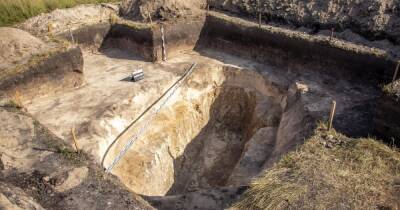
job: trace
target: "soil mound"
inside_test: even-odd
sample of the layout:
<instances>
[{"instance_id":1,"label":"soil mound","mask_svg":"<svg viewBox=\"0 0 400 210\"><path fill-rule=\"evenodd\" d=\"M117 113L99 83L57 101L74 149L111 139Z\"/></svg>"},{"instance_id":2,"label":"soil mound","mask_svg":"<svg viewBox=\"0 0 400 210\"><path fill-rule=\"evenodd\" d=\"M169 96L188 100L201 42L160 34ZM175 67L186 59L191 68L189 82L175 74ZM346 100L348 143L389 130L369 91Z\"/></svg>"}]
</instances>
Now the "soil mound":
<instances>
[{"instance_id":1,"label":"soil mound","mask_svg":"<svg viewBox=\"0 0 400 210\"><path fill-rule=\"evenodd\" d=\"M206 0L187 0L183 1L177 0L154 0L150 1L144 0L123 0L122 5L121 11L123 15L130 19L134 19L139 20L148 19L149 17L157 19L167 19L178 18L190 15L195 15L200 13L200 8L204 8L206 4Z\"/></svg>"},{"instance_id":2,"label":"soil mound","mask_svg":"<svg viewBox=\"0 0 400 210\"><path fill-rule=\"evenodd\" d=\"M8 67L12 65L21 60L30 58L33 55L37 54L43 51L47 48L45 43L39 39L33 36L27 32L19 29L14 28L2 27L0 30L0 37L2 37L0 40L0 70Z\"/></svg>"},{"instance_id":3,"label":"soil mound","mask_svg":"<svg viewBox=\"0 0 400 210\"><path fill-rule=\"evenodd\" d=\"M75 7L67 9L57 9L50 13L43 14L29 19L23 23L18 26L20 28L24 30L28 31L32 34L37 36L41 36L45 35L49 33L54 34L78 28L82 25L109 21L111 15L119 13L119 9L118 5L110 4L102 4L100 5L82 5Z\"/></svg>"}]
</instances>

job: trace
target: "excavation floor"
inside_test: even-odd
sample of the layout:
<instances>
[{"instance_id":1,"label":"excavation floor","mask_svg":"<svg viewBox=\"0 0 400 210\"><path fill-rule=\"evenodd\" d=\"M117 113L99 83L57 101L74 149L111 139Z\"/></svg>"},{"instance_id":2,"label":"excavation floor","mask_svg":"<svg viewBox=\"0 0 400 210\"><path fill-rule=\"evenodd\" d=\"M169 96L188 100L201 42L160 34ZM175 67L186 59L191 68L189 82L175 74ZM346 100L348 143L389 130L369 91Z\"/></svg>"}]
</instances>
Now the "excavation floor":
<instances>
[{"instance_id":1,"label":"excavation floor","mask_svg":"<svg viewBox=\"0 0 400 210\"><path fill-rule=\"evenodd\" d=\"M149 196L184 193L219 186L231 186L246 185L251 179L278 159L280 155L291 149L294 144L287 145L278 141L294 138L303 132L304 119L315 122L326 117L334 98L338 103L336 127L361 132L369 129L369 106L377 94L376 90L369 86L323 75L310 69L295 70L275 68L214 51L187 52L160 64L145 62L127 52L115 49L110 49L100 53L84 52L85 66L85 85L76 89L37 98L25 104L29 112L58 136L72 144L72 129L76 129L78 146L101 162L110 143L138 116L178 79L193 62L198 62L198 67L193 74L150 125L145 135L137 141L112 172L135 192ZM108 166L127 142L129 138L137 132L144 121L140 121L120 139L105 157L104 165ZM300 105L301 116L285 112L285 106L290 103L287 99L295 93ZM130 73L136 69L144 69L145 79L137 83L129 82ZM285 128L295 123L289 130Z\"/></svg>"}]
</instances>

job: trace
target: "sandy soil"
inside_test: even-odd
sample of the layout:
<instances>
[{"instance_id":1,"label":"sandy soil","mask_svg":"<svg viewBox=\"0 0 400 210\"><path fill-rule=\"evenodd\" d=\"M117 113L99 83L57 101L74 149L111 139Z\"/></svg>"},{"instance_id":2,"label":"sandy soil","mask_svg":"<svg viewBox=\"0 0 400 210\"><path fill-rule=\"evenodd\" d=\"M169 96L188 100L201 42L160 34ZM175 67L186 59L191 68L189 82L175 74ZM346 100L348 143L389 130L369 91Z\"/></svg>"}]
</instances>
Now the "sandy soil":
<instances>
[{"instance_id":1,"label":"sandy soil","mask_svg":"<svg viewBox=\"0 0 400 210\"><path fill-rule=\"evenodd\" d=\"M50 95L35 99L27 104L28 111L33 114L40 121L46 124L50 130L67 142L72 143L71 128L76 128L80 146L95 157L101 157L104 152L106 145L114 139L116 135L124 129L140 112L144 110L171 85L178 76L176 73L183 71L187 64L169 65L155 65L142 61L136 57L126 52L118 50L110 50L103 54L87 52L84 54L85 64L85 78L86 84L79 88L62 94ZM137 69L143 69L145 74L145 80L135 83L129 81L130 74Z\"/></svg>"},{"instance_id":2,"label":"sandy soil","mask_svg":"<svg viewBox=\"0 0 400 210\"><path fill-rule=\"evenodd\" d=\"M84 210L91 209L152 209L148 204L121 184L115 177L106 175L102 169L85 155L72 152L72 148L66 145L28 114L16 108L8 107L0 107L0 209L80 209Z\"/></svg>"},{"instance_id":3,"label":"sandy soil","mask_svg":"<svg viewBox=\"0 0 400 210\"><path fill-rule=\"evenodd\" d=\"M44 42L25 31L14 28L2 27L0 29L0 38L1 36L0 45L0 71L4 69L8 68L18 63L29 60L33 55L39 54L44 52L49 48Z\"/></svg>"},{"instance_id":4,"label":"sandy soil","mask_svg":"<svg viewBox=\"0 0 400 210\"><path fill-rule=\"evenodd\" d=\"M327 36L331 36L331 29L334 28L334 36L337 38L371 47L375 47L386 51L390 53L395 57L400 58L400 1L396 0L386 0L382 1L368 0L359 1L357 0L342 0L338 1L314 0L308 1L290 0L280 1L260 0L260 8L263 23L305 32L318 35ZM184 18L193 15L199 14L199 9L205 9L208 2L212 10L224 11L235 14L241 17L257 21L259 11L257 1L247 0L242 1L232 0L213 0L209 1L203 0L177 1L175 0L157 1L124 0L122 4L122 14L127 18L149 21L148 15L151 15L153 19L165 19Z\"/></svg>"},{"instance_id":5,"label":"sandy soil","mask_svg":"<svg viewBox=\"0 0 400 210\"><path fill-rule=\"evenodd\" d=\"M160 1L158 0L154 1L132 0L123 0L121 10L123 15L128 18L133 19L146 20L148 21L150 17L154 19L169 19L187 17L187 16L196 15L201 13L200 8L205 8L206 2L205 0L187 0L183 1L179 0L172 0Z\"/></svg>"},{"instance_id":6,"label":"sandy soil","mask_svg":"<svg viewBox=\"0 0 400 210\"><path fill-rule=\"evenodd\" d=\"M342 31L348 29L372 40L381 39L388 39L398 43L400 42L400 12L399 14L400 2L397 0L383 0L379 1L371 0L341 0L337 1L317 0L304 1L300 0L284 0L280 1L260 0L260 9L263 15L263 19L267 21L272 21L279 22L299 27L304 26L314 30L336 28L336 31ZM257 1L246 0L242 1L234 0L212 0L211 5L217 8L247 16L256 17L259 11Z\"/></svg>"},{"instance_id":7,"label":"sandy soil","mask_svg":"<svg viewBox=\"0 0 400 210\"><path fill-rule=\"evenodd\" d=\"M241 113L239 110L249 105L237 103L247 98L250 90L229 92L223 97L233 99L231 103L221 102L222 106L214 105L214 112L209 108L213 101L213 87L224 81L220 66L231 65L243 71L249 71L249 75L237 80L247 85L262 84L250 76L252 71L259 72L266 80L268 84L294 95L300 94L299 102L302 108L282 115L282 121L278 129L275 125L257 135L271 136L274 145L273 149L269 148L270 142L261 142L265 145L261 150L271 152L271 161L266 157L260 157L265 151L253 156L251 142L248 146L248 152L242 157L255 161L258 166L241 163L237 165L230 180L233 185L246 183L250 180L245 175L251 167L251 176L255 176L266 167L270 167L282 154L289 149L284 140L294 138L298 134L296 130L304 127L302 116L293 116L300 113L324 120L328 115L332 98L338 102L337 127L350 128L348 123L366 125L363 121L370 118L359 107L375 97L374 88L340 79L317 73L310 67L298 67L285 70L257 63L215 51L187 52L159 65L142 61L135 56L119 50L110 49L100 53L84 52L86 84L80 88L60 94L52 94L26 102L25 106L37 119L68 144L72 145L71 128L76 128L79 147L90 154L99 162L108 146L116 137L123 130L144 110L154 101L195 61L202 66L190 81L190 88L185 88L177 94L152 124L151 129L140 139L119 164L113 173L120 177L123 182L135 192L148 195L165 195L174 182L174 178L181 169L173 164L182 164L177 158L187 150L186 146L197 136L197 142L205 142L203 146L197 147L192 143L192 149L197 150L199 155L187 159L198 163L206 163L195 168L196 176L192 176L192 171L180 171L179 180L186 180L187 184L183 188L177 185L177 192L191 191L216 185L223 186L225 182L214 178L207 180L196 179L192 181L190 177L201 177L205 173L209 177L217 177L224 176L228 180L229 174L213 176L215 164L221 160L218 154L228 145L225 141L231 137L237 140L235 145L243 145L240 141L243 137L235 132L236 124L228 124L222 127L212 123L208 124L209 129L202 129L208 122L207 113L217 113L214 120L226 123L224 118L234 119L228 122L240 122L243 117L223 114L232 112ZM127 78L133 70L143 68L146 78L138 83L128 82ZM105 163L109 165L111 158L118 153L129 137L136 133L136 128L121 139ZM261 118L267 103L261 102L257 112ZM237 160L223 156L232 169ZM253 144L260 144L260 137L256 136ZM362 132L369 129L369 126L360 128ZM184 168L185 164L190 165L190 161L180 165ZM235 151L242 146L230 149ZM271 95L268 90L264 94ZM198 181L199 185L192 185ZM218 82L213 83L206 80Z\"/></svg>"},{"instance_id":8,"label":"sandy soil","mask_svg":"<svg viewBox=\"0 0 400 210\"><path fill-rule=\"evenodd\" d=\"M119 12L119 6L112 4L100 4L96 5L82 5L67 9L58 9L48 13L33 17L16 26L19 28L27 31L36 36L40 36L41 37L50 34L56 34L70 30L76 29L83 25L94 24L94 23L109 22L111 15L117 15Z\"/></svg>"}]
</instances>

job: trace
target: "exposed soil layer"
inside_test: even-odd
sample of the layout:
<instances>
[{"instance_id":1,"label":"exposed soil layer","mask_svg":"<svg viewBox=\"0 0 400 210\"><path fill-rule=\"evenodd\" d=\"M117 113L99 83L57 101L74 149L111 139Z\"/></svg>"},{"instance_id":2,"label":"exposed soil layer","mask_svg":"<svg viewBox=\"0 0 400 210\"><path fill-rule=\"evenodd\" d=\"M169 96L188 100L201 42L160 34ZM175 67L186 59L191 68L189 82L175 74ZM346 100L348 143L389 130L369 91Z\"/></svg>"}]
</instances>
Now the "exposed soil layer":
<instances>
[{"instance_id":1,"label":"exposed soil layer","mask_svg":"<svg viewBox=\"0 0 400 210\"><path fill-rule=\"evenodd\" d=\"M123 23L118 23L113 25L102 46L102 48L109 48L113 47L132 52L132 54L136 54L139 55L148 61L155 61L158 59L154 47L154 38L152 27L138 23L125 24Z\"/></svg>"},{"instance_id":2,"label":"exposed soil layer","mask_svg":"<svg viewBox=\"0 0 400 210\"><path fill-rule=\"evenodd\" d=\"M0 150L0 208L11 209L131 209L153 209L138 196L132 193L115 177L107 174L92 160L85 155L73 152L71 147L58 138L30 115L18 109L0 107Z\"/></svg>"},{"instance_id":3,"label":"exposed soil layer","mask_svg":"<svg viewBox=\"0 0 400 210\"><path fill-rule=\"evenodd\" d=\"M384 139L386 139L388 143L398 146L400 145L400 80L399 80L387 85L384 89L384 93L379 100L379 102L375 112L374 123L374 128L377 134Z\"/></svg>"},{"instance_id":4,"label":"exposed soil layer","mask_svg":"<svg viewBox=\"0 0 400 210\"><path fill-rule=\"evenodd\" d=\"M45 44L44 42L25 31L12 28L2 27L4 28L0 28L0 35L2 38L0 42L0 71L4 71L4 70L13 66L17 63L24 59L28 59L33 56L47 51L50 47Z\"/></svg>"},{"instance_id":5,"label":"exposed soil layer","mask_svg":"<svg viewBox=\"0 0 400 210\"><path fill-rule=\"evenodd\" d=\"M102 44L105 38L109 32L111 28L111 23L109 22L103 22L101 23L97 23L89 25L85 25L73 30L65 32L63 32L57 35L58 37L78 44L84 47L90 47L99 48Z\"/></svg>"},{"instance_id":6,"label":"exposed soil layer","mask_svg":"<svg viewBox=\"0 0 400 210\"><path fill-rule=\"evenodd\" d=\"M163 1L155 0L157 1L134 0L123 0L121 10L122 15L126 17L131 19L140 20L161 19L166 20L185 17L189 16L193 16L202 13L199 8L204 8L206 4L206 0L190 0L186 1L172 0Z\"/></svg>"},{"instance_id":7,"label":"exposed soil layer","mask_svg":"<svg viewBox=\"0 0 400 210\"><path fill-rule=\"evenodd\" d=\"M336 32L349 29L359 34L372 40L381 39L388 39L398 44L400 43L400 2L396 0L384 0L380 1L368 0L339 0L341 1L327 0L296 1L288 0L278 1L262 0L258 1L252 0L246 0L242 1L234 0L211 0L210 5L216 8L238 14L242 16L257 17L261 11L263 21L267 22L272 21L299 27L307 27L316 30L335 28Z\"/></svg>"},{"instance_id":8,"label":"exposed soil layer","mask_svg":"<svg viewBox=\"0 0 400 210\"><path fill-rule=\"evenodd\" d=\"M286 61L296 59L300 63L307 63L311 66L321 66L318 70L340 77L346 76L356 80L369 80L374 83L386 83L391 79L396 66L396 62L391 53L381 49L368 47L324 36L315 36L302 32L271 26L263 26L259 29L258 24L238 18L214 12L209 12L204 21L204 16L197 16L190 20L183 19L164 23L165 33L165 40L167 56L172 56L180 51L191 49L195 47L213 47L237 55L261 62L266 62L278 66L289 68ZM113 46L120 46L133 51L139 51L147 61L160 61L162 57L162 40L160 26L126 21L118 24L106 40L116 41L120 44Z\"/></svg>"},{"instance_id":9,"label":"exposed soil layer","mask_svg":"<svg viewBox=\"0 0 400 210\"><path fill-rule=\"evenodd\" d=\"M195 70L148 126L146 132L138 138L112 171L129 189L144 196L156 206L167 209L180 208L224 208L240 196L247 185L263 171L271 167L286 153L293 150L312 134L318 122L326 120L333 100L338 101L334 125L337 130L352 136L368 136L373 129L373 109L379 107L375 122L388 117L382 110L398 106L390 100L375 101L382 93L377 84L387 82L393 74L395 63L393 57L385 51L338 40L272 26L259 26L253 22L214 12L208 12L207 16L199 15L192 19L163 22L167 61L161 62L163 47L160 26L153 23L149 24L117 19L115 23L104 22L81 25L70 32L61 30L56 35L88 46L101 45L101 50L97 52L71 47L40 60L3 80L0 86L9 95L18 92L22 93L22 103L30 113L68 145L75 139L82 150L107 168L151 116L149 111L121 136L118 135L174 83L194 61L198 64ZM40 187L38 191L29 192L33 197L51 188L41 180L45 177L40 173L31 173L25 176L22 172L14 175L29 183L25 185L8 176L6 181L21 188L32 185ZM139 68L144 71L145 79L135 83L130 80L130 74ZM69 169L70 176L93 174L92 168ZM51 207L57 200L44 200L39 204ZM74 179L69 184L58 188L78 187ZM384 126L390 126L399 122L390 119ZM201 204L210 206L198 206L197 199L202 200ZM78 189L90 189L90 184ZM142 1L133 1L137 7Z\"/></svg>"},{"instance_id":10,"label":"exposed soil layer","mask_svg":"<svg viewBox=\"0 0 400 210\"><path fill-rule=\"evenodd\" d=\"M283 25L314 33L321 31L334 29L335 32L352 32L370 40L387 40L399 45L400 29L399 21L400 15L400 2L396 0L385 0L381 1L367 0L358 1L356 0L342 0L338 1L328 0L295 1L245 0L241 1L235 0L188 0L184 2L173 0L156 0L152 1L132 0L124 0L122 6L122 13L126 18L148 20L150 15L153 19L169 19L185 17L191 14L197 14L199 9L206 9L208 4L211 10L225 11L243 17L247 17L258 21L260 13L262 23L275 24ZM358 41L353 37L343 34L343 39L352 39L348 41Z\"/></svg>"},{"instance_id":11,"label":"exposed soil layer","mask_svg":"<svg viewBox=\"0 0 400 210\"><path fill-rule=\"evenodd\" d=\"M52 12L33 17L18 25L17 27L39 37L43 37L55 35L65 33L69 33L69 31L74 31L78 29L83 27L88 26L109 22L112 15L118 16L119 10L119 6L111 4L100 4L98 5L81 5L73 8L65 9L60 10L60 9L55 10Z\"/></svg>"},{"instance_id":12,"label":"exposed soil layer","mask_svg":"<svg viewBox=\"0 0 400 210\"><path fill-rule=\"evenodd\" d=\"M307 68L293 78L293 74L278 68L215 51L187 52L176 56L161 64L148 63L129 55L129 52L110 49L101 54L84 52L87 85L76 90L67 91L62 94L51 94L34 100L26 105L29 111L55 133L69 143L72 142L71 128L76 126L78 143L82 149L101 161L107 148L117 135L145 109L195 61L200 64L190 78L151 124L151 128L132 147L113 171L129 188L138 193L151 196L173 195L217 187L246 185L263 170L273 165L283 154L295 148L310 134L318 119L325 119L330 107L330 100L335 98L339 104L337 116L352 117L353 121L337 121L335 126L349 127L350 123L356 125L365 117L365 113L357 110L357 105L366 103L375 97L373 88L359 84L353 84L343 78L332 84L333 77ZM130 137L134 135L144 121L139 121L130 131L120 138L107 155L104 166L108 166ZM138 83L132 83L127 80L131 70L139 67L145 70L146 79ZM371 128L361 128L363 135Z\"/></svg>"},{"instance_id":13,"label":"exposed soil layer","mask_svg":"<svg viewBox=\"0 0 400 210\"><path fill-rule=\"evenodd\" d=\"M318 70L328 74L336 75L340 77L360 78L369 80L373 80L377 83L387 80L392 77L396 64L392 59L391 56L380 50L371 48L367 48L338 40L329 40L329 38L315 37L304 33L287 30L271 26L264 26L259 28L257 24L237 18L217 13L209 13L201 38L202 44L218 48L231 53L280 66L287 66L287 60L291 60L295 59L302 63L322 63L321 68Z\"/></svg>"},{"instance_id":14,"label":"exposed soil layer","mask_svg":"<svg viewBox=\"0 0 400 210\"><path fill-rule=\"evenodd\" d=\"M12 67L1 72L0 93L15 100L29 100L41 95L44 95L53 92L58 92L62 90L70 89L79 86L83 83L83 61L81 49L78 47L69 47L52 50L29 58L27 63L23 63Z\"/></svg>"}]
</instances>

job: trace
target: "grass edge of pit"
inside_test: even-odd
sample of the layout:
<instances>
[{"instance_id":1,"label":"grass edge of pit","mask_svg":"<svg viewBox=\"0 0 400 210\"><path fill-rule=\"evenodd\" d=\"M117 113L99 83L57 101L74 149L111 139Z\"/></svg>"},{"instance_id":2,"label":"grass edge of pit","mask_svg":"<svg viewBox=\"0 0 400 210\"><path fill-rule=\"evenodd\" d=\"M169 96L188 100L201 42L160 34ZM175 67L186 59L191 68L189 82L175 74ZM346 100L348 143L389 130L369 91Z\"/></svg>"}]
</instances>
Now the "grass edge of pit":
<instances>
[{"instance_id":1,"label":"grass edge of pit","mask_svg":"<svg viewBox=\"0 0 400 210\"><path fill-rule=\"evenodd\" d=\"M347 137L335 131L326 131L327 123L320 123L313 136L308 139L305 143L294 151L283 156L277 164L252 181L249 189L240 200L232 206L241 209L326 209L330 208L359 209L369 209L374 208L395 209L400 206L400 150L389 146L372 138L362 138L356 139Z\"/></svg>"}]
</instances>

